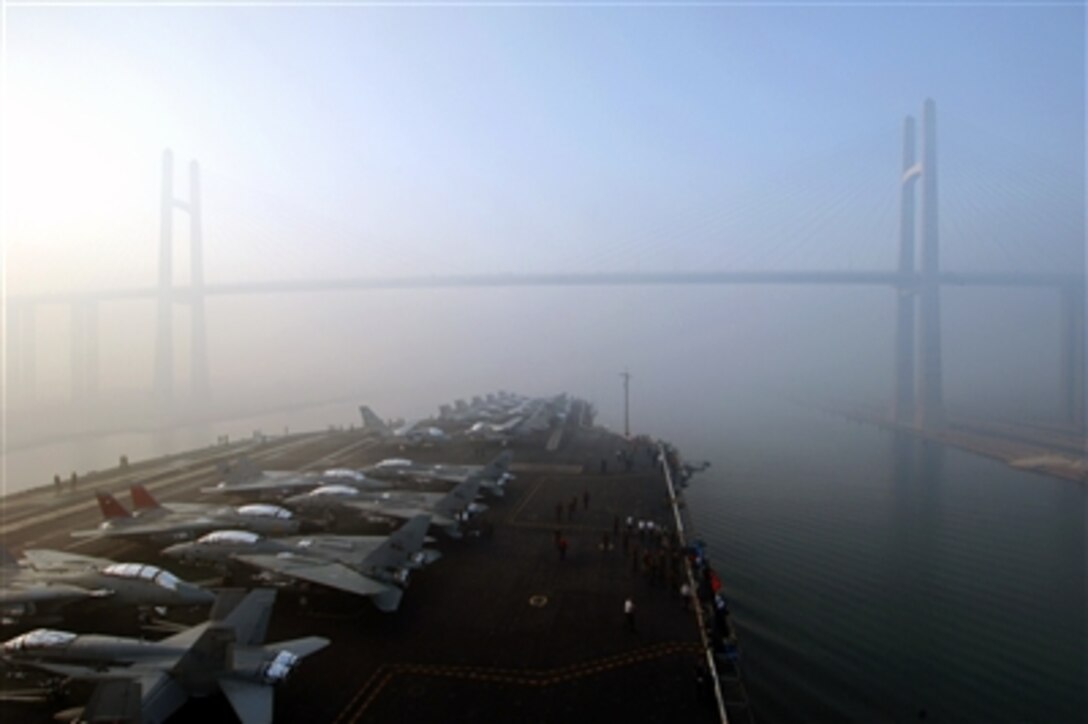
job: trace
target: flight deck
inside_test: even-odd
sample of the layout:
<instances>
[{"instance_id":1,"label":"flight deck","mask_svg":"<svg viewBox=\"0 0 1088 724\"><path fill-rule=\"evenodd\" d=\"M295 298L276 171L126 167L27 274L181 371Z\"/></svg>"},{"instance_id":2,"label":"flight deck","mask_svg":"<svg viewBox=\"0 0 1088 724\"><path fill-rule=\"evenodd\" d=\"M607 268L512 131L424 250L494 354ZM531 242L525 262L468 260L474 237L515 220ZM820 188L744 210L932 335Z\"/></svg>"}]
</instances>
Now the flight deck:
<instances>
[{"instance_id":1,"label":"flight deck","mask_svg":"<svg viewBox=\"0 0 1088 724\"><path fill-rule=\"evenodd\" d=\"M501 498L480 498L489 508L459 540L432 533L442 559L413 574L398 611L384 614L364 599L320 588L280 590L267 638L277 640L316 635L331 639L331 646L309 658L275 694L275 720L324 722L663 721L710 722L723 720L713 687L699 686L697 673L707 662L706 645L691 603L678 590L687 575L675 533L673 502L652 445L637 446L602 428L581 426L572 420L561 430L511 442L514 475ZM244 454L268 469L315 470L332 467L361 468L388 457L480 465L501 448L496 445L457 443L407 450L354 429L335 429L217 446L85 476L72 491L69 482L16 495L6 501L2 540L11 549L56 548L118 560L163 563L155 549L116 540L72 540L68 532L99 522L93 490L108 490L121 497L132 483L142 483L162 501L209 500L198 491L220 479L219 465ZM47 722L60 709L86 700L2 703L4 721ZM175 720L230 717L230 707L221 695L188 701ZM750 721L742 682L723 680L723 702L731 720ZM237 582L209 578L209 571L173 564L167 567L184 578L214 585ZM117 633L152 635L135 620L97 621ZM655 522L655 532L640 531L627 518ZM32 680L6 679L7 692L29 685ZM634 605L633 619L624 613L628 598ZM617 458L617 451L629 451L629 462Z\"/></svg>"}]
</instances>

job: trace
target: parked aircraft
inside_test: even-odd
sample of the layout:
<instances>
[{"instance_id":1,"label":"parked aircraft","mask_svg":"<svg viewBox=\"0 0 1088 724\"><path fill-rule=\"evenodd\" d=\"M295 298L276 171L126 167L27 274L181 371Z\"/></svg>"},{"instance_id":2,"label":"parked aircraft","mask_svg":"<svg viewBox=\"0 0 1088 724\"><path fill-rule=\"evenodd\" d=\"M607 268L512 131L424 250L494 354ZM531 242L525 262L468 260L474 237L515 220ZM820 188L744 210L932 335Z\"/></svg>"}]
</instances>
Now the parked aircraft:
<instances>
[{"instance_id":1,"label":"parked aircraft","mask_svg":"<svg viewBox=\"0 0 1088 724\"><path fill-rule=\"evenodd\" d=\"M418 515L389 536L322 536L267 539L246 531L223 530L210 533L195 541L175 545L164 549L163 554L181 561L225 568L235 561L278 576L310 582L369 598L379 610L389 612L397 610L411 571L437 560L441 553L423 548L430 519L425 515Z\"/></svg>"},{"instance_id":2,"label":"parked aircraft","mask_svg":"<svg viewBox=\"0 0 1088 724\"><path fill-rule=\"evenodd\" d=\"M216 486L202 488L201 492L206 494L232 496L237 498L259 500L275 500L288 495L295 495L326 484L343 483L366 489L381 489L389 486L368 478L358 471L345 468L336 468L319 472L269 471L261 470L248 458L242 457Z\"/></svg>"},{"instance_id":3,"label":"parked aircraft","mask_svg":"<svg viewBox=\"0 0 1088 724\"><path fill-rule=\"evenodd\" d=\"M96 634L83 635L65 631L38 629L3 642L2 657L7 664L19 665L58 675L68 680L99 682L88 708L98 713L102 705L104 687L118 687L117 680L138 684L140 694L139 717L142 722L164 722L191 697L203 697L222 692L243 724L265 724L272 721L273 686L285 680L303 658L324 648L331 641L317 636L263 644L275 598L275 590L260 589L251 592L228 612L239 593L227 592L217 601L210 620L157 642ZM126 687L130 694L136 687Z\"/></svg>"},{"instance_id":4,"label":"parked aircraft","mask_svg":"<svg viewBox=\"0 0 1088 724\"><path fill-rule=\"evenodd\" d=\"M202 587L180 580L170 572L154 566L137 563L119 563L112 560L47 549L32 549L24 552L22 561L16 561L9 551L0 546L0 576L3 582L0 592L0 609L5 619L25 621L58 620L65 605L77 602L112 607L154 608L211 605L215 596Z\"/></svg>"},{"instance_id":5,"label":"parked aircraft","mask_svg":"<svg viewBox=\"0 0 1088 724\"><path fill-rule=\"evenodd\" d=\"M272 535L290 534L298 531L299 522L289 510L275 505L254 504L235 507L223 506L193 507L175 510L158 505L143 487L132 491L133 497L145 507L132 514L110 494L101 491L96 494L104 520L96 529L71 532L72 537L89 537L133 539L156 544L192 539L205 532L222 528L242 528ZM181 504L196 506L200 504Z\"/></svg>"},{"instance_id":6,"label":"parked aircraft","mask_svg":"<svg viewBox=\"0 0 1088 724\"><path fill-rule=\"evenodd\" d=\"M524 418L520 416L514 416L502 423L494 423L483 421L476 422L465 432L465 436L471 440L507 443L513 437L516 430L522 423Z\"/></svg>"},{"instance_id":7,"label":"parked aircraft","mask_svg":"<svg viewBox=\"0 0 1088 724\"><path fill-rule=\"evenodd\" d=\"M471 478L480 480L482 489L493 495L502 497L506 483L515 477L508 471L514 455L511 451L505 450L484 466L475 465L439 464L421 463L402 458L390 458L381 461L363 470L370 477L394 481L438 481L450 483L460 483Z\"/></svg>"},{"instance_id":8,"label":"parked aircraft","mask_svg":"<svg viewBox=\"0 0 1088 724\"><path fill-rule=\"evenodd\" d=\"M282 471L264 471L248 457L242 457L231 466L223 468L224 478L214 486L202 488L201 493L217 495L230 495L251 499L274 498L319 486L321 482L319 474L312 472Z\"/></svg>"},{"instance_id":9,"label":"parked aircraft","mask_svg":"<svg viewBox=\"0 0 1088 724\"><path fill-rule=\"evenodd\" d=\"M362 405L359 409L362 418L364 431L377 435L379 438L396 442L406 446L428 446L448 442L450 438L446 432L438 427L422 425L418 422L405 424L395 429L383 421L373 411L368 405Z\"/></svg>"},{"instance_id":10,"label":"parked aircraft","mask_svg":"<svg viewBox=\"0 0 1088 724\"><path fill-rule=\"evenodd\" d=\"M4 548L0 554L0 618L4 624L20 621L60 619L60 609L76 602L109 596L110 592L104 589L88 588L74 584L42 581L27 575L26 569Z\"/></svg>"},{"instance_id":11,"label":"parked aircraft","mask_svg":"<svg viewBox=\"0 0 1088 724\"><path fill-rule=\"evenodd\" d=\"M474 502L481 485L480 479L469 479L460 483L447 493L429 493L401 490L393 490L380 493L365 493L348 486L324 486L305 494L285 499L283 503L304 515L318 515L332 517L345 513L351 513L382 518L406 519L423 514L431 516L431 524L440 528L448 535L456 538L461 536L460 524L469 521L473 515L484 511L488 507Z\"/></svg>"}]
</instances>

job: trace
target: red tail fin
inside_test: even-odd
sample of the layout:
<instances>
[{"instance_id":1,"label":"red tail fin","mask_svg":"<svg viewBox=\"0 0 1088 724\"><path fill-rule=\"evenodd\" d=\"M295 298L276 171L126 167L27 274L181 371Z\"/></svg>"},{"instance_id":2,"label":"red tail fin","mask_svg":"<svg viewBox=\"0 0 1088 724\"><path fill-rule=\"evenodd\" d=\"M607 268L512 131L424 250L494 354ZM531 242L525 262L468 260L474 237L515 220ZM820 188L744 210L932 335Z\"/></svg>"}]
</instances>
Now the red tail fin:
<instances>
[{"instance_id":1,"label":"red tail fin","mask_svg":"<svg viewBox=\"0 0 1088 724\"><path fill-rule=\"evenodd\" d=\"M131 517L129 513L111 494L104 492L96 492L97 499L104 518L108 520L119 518L126 518Z\"/></svg>"},{"instance_id":2,"label":"red tail fin","mask_svg":"<svg viewBox=\"0 0 1088 724\"><path fill-rule=\"evenodd\" d=\"M142 484L135 484L130 487L130 494L132 501L134 510L138 511L159 508L159 504L155 499L146 489Z\"/></svg>"}]
</instances>

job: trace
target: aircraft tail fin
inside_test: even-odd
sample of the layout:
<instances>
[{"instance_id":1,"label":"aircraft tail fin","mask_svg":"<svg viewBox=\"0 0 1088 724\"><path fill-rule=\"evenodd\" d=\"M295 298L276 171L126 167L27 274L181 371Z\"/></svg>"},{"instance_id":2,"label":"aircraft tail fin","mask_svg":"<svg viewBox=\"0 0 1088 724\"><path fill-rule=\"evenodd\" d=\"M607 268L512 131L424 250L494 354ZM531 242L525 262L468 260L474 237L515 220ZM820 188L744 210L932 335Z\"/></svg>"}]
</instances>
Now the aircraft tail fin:
<instances>
[{"instance_id":1,"label":"aircraft tail fin","mask_svg":"<svg viewBox=\"0 0 1088 724\"><path fill-rule=\"evenodd\" d=\"M239 721L244 722L271 722L273 718L273 691L271 686L249 681L222 677L219 681L219 687L228 700Z\"/></svg>"},{"instance_id":2,"label":"aircraft tail fin","mask_svg":"<svg viewBox=\"0 0 1088 724\"><path fill-rule=\"evenodd\" d=\"M231 485L244 483L259 477L262 471L248 456L243 456L237 460L234 464L225 470L224 482L227 486Z\"/></svg>"},{"instance_id":3,"label":"aircraft tail fin","mask_svg":"<svg viewBox=\"0 0 1088 724\"><path fill-rule=\"evenodd\" d=\"M480 478L469 478L455 486L450 492L436 503L434 507L435 511L450 518L456 518L460 513L464 512L477 496L481 483Z\"/></svg>"},{"instance_id":4,"label":"aircraft tail fin","mask_svg":"<svg viewBox=\"0 0 1088 724\"><path fill-rule=\"evenodd\" d=\"M161 507L157 500L151 494L142 484L135 484L130 487L130 495L134 510L139 511L157 509Z\"/></svg>"},{"instance_id":5,"label":"aircraft tail fin","mask_svg":"<svg viewBox=\"0 0 1088 724\"><path fill-rule=\"evenodd\" d=\"M422 514L412 518L389 536L382 544L363 559L363 565L384 568L394 568L399 567L406 563L411 555L419 551L423 546L430 523L430 515Z\"/></svg>"},{"instance_id":6,"label":"aircraft tail fin","mask_svg":"<svg viewBox=\"0 0 1088 724\"><path fill-rule=\"evenodd\" d=\"M228 625L216 624L205 629L172 667L172 673L179 678L189 672L223 671L228 668L232 647L237 642L236 631Z\"/></svg>"},{"instance_id":7,"label":"aircraft tail fin","mask_svg":"<svg viewBox=\"0 0 1088 724\"><path fill-rule=\"evenodd\" d=\"M505 450L483 467L478 473L478 477L486 479L496 479L508 473L513 456L512 450Z\"/></svg>"},{"instance_id":8,"label":"aircraft tail fin","mask_svg":"<svg viewBox=\"0 0 1088 724\"><path fill-rule=\"evenodd\" d=\"M216 599L210 612L209 619L212 622L220 622L226 619L228 615L232 612L245 597L247 593L246 589L238 588L224 588L217 591Z\"/></svg>"},{"instance_id":9,"label":"aircraft tail fin","mask_svg":"<svg viewBox=\"0 0 1088 724\"><path fill-rule=\"evenodd\" d=\"M102 491L95 492L95 494L104 519L108 520L124 518L130 518L131 515L117 499L112 494Z\"/></svg>"},{"instance_id":10,"label":"aircraft tail fin","mask_svg":"<svg viewBox=\"0 0 1088 724\"><path fill-rule=\"evenodd\" d=\"M239 645L250 646L263 644L270 620L276 594L275 589L264 588L251 591L223 618L222 624L232 629Z\"/></svg>"},{"instance_id":11,"label":"aircraft tail fin","mask_svg":"<svg viewBox=\"0 0 1088 724\"><path fill-rule=\"evenodd\" d=\"M374 431L385 436L394 433L385 422L381 420L368 405L361 405L359 409L362 419L364 429Z\"/></svg>"},{"instance_id":12,"label":"aircraft tail fin","mask_svg":"<svg viewBox=\"0 0 1088 724\"><path fill-rule=\"evenodd\" d=\"M392 586L387 590L372 596L371 601L378 610L384 613L391 613L397 610L404 594L402 589L396 586Z\"/></svg>"}]
</instances>

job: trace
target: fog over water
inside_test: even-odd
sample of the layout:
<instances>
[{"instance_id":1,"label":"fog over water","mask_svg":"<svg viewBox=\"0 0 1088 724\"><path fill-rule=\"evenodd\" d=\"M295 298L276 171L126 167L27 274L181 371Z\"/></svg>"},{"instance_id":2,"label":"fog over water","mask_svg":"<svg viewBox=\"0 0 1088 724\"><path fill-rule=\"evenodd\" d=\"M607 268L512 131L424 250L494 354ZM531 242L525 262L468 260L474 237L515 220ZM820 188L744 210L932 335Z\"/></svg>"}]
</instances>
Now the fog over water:
<instances>
[{"instance_id":1,"label":"fog over water","mask_svg":"<svg viewBox=\"0 0 1088 724\"><path fill-rule=\"evenodd\" d=\"M153 288L158 278L163 149L173 148L175 197L188 201L189 159L200 161L204 273L207 284L485 274L801 271L891 271L897 263L904 117L937 100L940 267L950 271L1085 274L1085 15L1083 6L837 6L567 6L7 7L3 184L3 490L14 492L65 475L232 438L358 423L357 405L367 402L383 417L422 418L445 402L502 389L534 396L567 392L594 402L603 425L623 429L621 370L631 370L631 425L714 465L690 490L695 523L724 569L760 719L908 721L924 709L933 721L1085 720L1085 487L851 423L820 410L835 406L886 413L892 400L897 292L889 285L704 285L511 287L216 295L205 298L210 400L190 396L190 306L174 305L175 404L159 406L155 393L155 300L103 298L96 306L96 393L80 397L74 388L90 364L74 340L71 304L30 302L35 294ZM942 288L943 393L949 415L1061 427L1068 392L1061 388L1063 317L1054 288ZM174 213L173 283L190 285L190 218Z\"/></svg>"}]
</instances>

